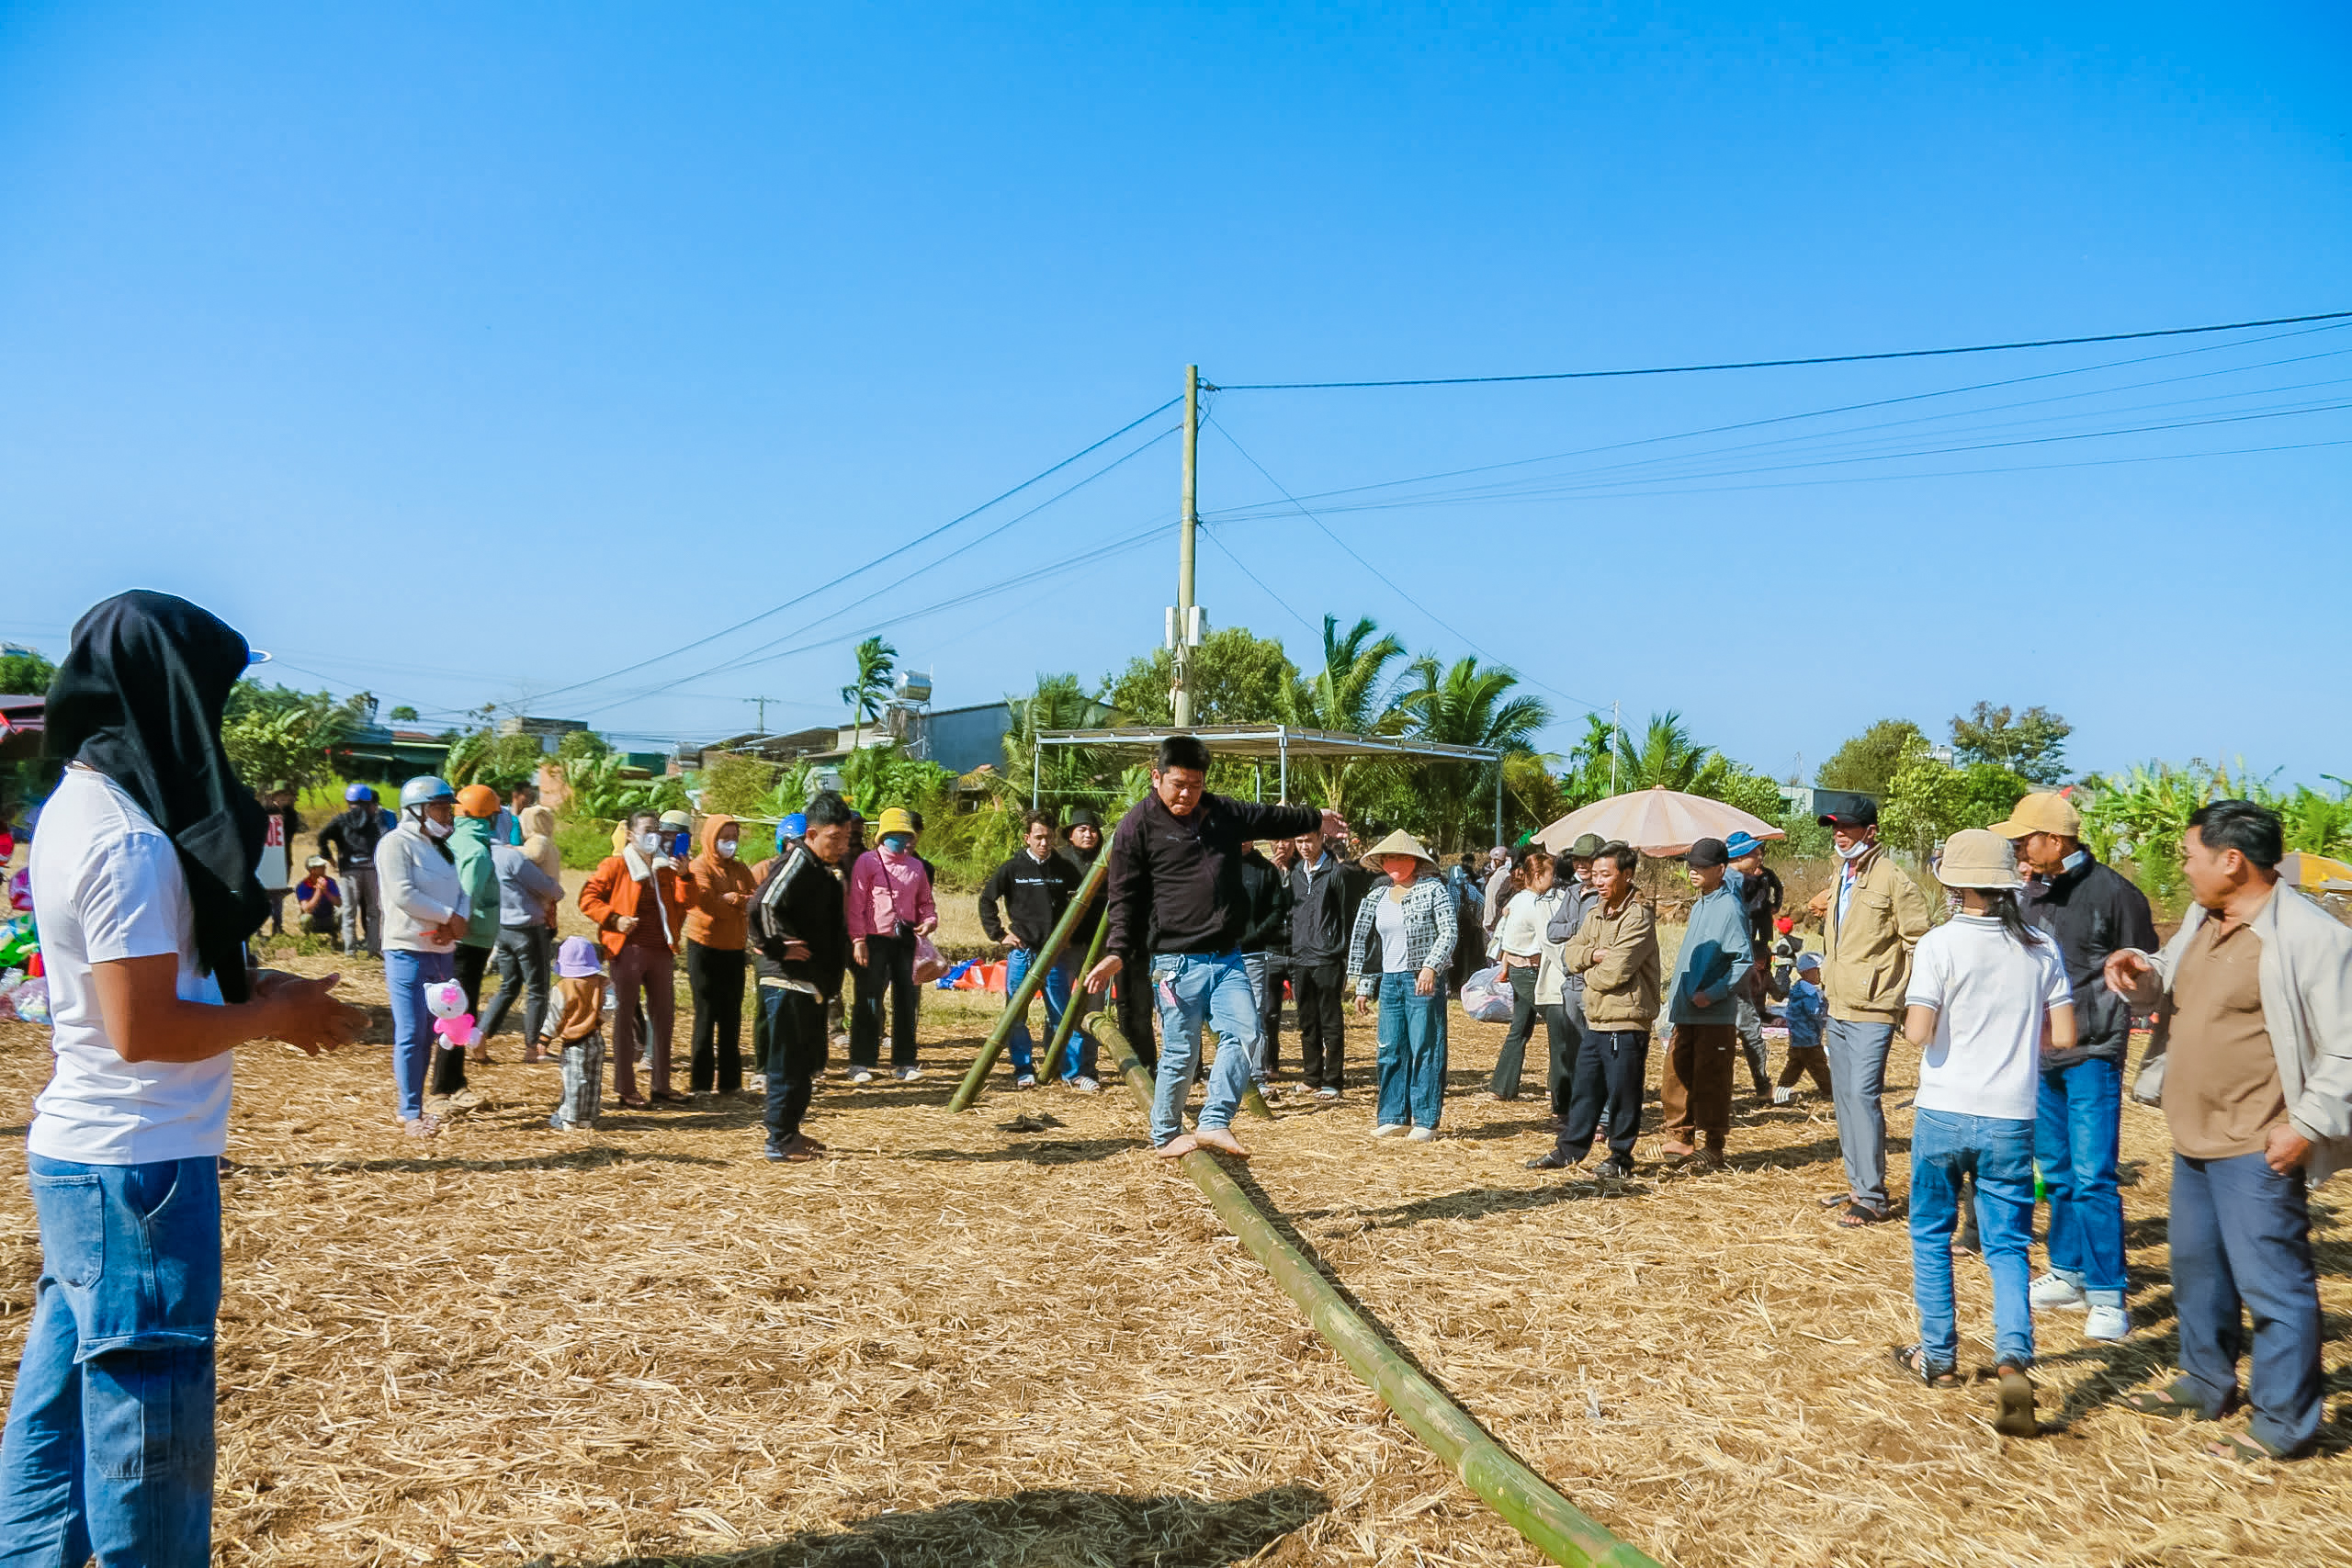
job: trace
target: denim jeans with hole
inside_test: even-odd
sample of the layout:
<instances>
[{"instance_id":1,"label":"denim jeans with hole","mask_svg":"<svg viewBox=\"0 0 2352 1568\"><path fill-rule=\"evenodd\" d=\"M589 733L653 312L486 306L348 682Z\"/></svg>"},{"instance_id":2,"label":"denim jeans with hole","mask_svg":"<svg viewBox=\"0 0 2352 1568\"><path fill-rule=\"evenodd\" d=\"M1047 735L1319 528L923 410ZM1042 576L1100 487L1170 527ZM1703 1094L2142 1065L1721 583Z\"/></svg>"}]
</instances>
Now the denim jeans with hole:
<instances>
[{"instance_id":1,"label":"denim jeans with hole","mask_svg":"<svg viewBox=\"0 0 2352 1568\"><path fill-rule=\"evenodd\" d=\"M2093 1058L2041 1075L2034 1149L2051 1207L2046 1244L2050 1269L2087 1291L2121 1292L2126 1287L2123 1217L2119 1188L2121 1067L2118 1062Z\"/></svg>"},{"instance_id":2,"label":"denim jeans with hole","mask_svg":"<svg viewBox=\"0 0 2352 1568\"><path fill-rule=\"evenodd\" d=\"M1992 1277L1995 1303L1995 1340L1996 1361L2024 1368L2033 1359L2034 1341L2029 1287L2033 1195L2033 1122L1920 1109L1915 1113L1909 1221L1913 1250L1914 1291L1926 1360L1932 1368L1955 1368L1958 1353L1951 1247L1962 1178L1973 1175L1984 1258Z\"/></svg>"},{"instance_id":3,"label":"denim jeans with hole","mask_svg":"<svg viewBox=\"0 0 2352 1568\"><path fill-rule=\"evenodd\" d=\"M42 1269L0 1449L0 1568L77 1568L90 1558L146 1568L200 1568L209 1561L214 1455L214 1333L222 1284L218 1160L210 1156L129 1166L85 1165L28 1155L29 1184L40 1235Z\"/></svg>"},{"instance_id":4,"label":"denim jeans with hole","mask_svg":"<svg viewBox=\"0 0 2352 1568\"><path fill-rule=\"evenodd\" d=\"M1161 1038L1151 1120L1154 1145L1165 1145L1182 1133L1182 1113L1198 1069L1204 1023L1215 1030L1219 1043L1197 1123L1203 1129L1226 1129L1250 1084L1257 1049L1258 1010L1240 954L1228 953L1218 954L1155 954L1150 961L1150 976L1159 1010Z\"/></svg>"}]
</instances>

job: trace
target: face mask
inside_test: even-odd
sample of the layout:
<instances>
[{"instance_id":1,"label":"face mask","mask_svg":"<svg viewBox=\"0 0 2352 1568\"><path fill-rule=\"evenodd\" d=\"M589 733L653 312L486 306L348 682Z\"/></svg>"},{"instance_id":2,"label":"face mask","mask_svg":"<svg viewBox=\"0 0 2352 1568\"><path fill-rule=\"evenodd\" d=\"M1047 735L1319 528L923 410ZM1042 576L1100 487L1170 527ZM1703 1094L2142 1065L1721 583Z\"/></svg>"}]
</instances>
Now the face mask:
<instances>
[{"instance_id":1,"label":"face mask","mask_svg":"<svg viewBox=\"0 0 2352 1568\"><path fill-rule=\"evenodd\" d=\"M720 840L717 846L717 853L722 858L732 859L737 855L739 846L736 840Z\"/></svg>"},{"instance_id":2,"label":"face mask","mask_svg":"<svg viewBox=\"0 0 2352 1568\"><path fill-rule=\"evenodd\" d=\"M661 853L662 840L658 833L647 832L639 834L637 840L637 845L642 854L652 857Z\"/></svg>"},{"instance_id":3,"label":"face mask","mask_svg":"<svg viewBox=\"0 0 2352 1568\"><path fill-rule=\"evenodd\" d=\"M893 834L883 837L882 843L884 848L893 853L903 854L910 847L910 840L904 834Z\"/></svg>"},{"instance_id":4,"label":"face mask","mask_svg":"<svg viewBox=\"0 0 2352 1568\"><path fill-rule=\"evenodd\" d=\"M1870 840L1857 840L1853 845L1838 852L1842 859L1849 862L1860 858L1866 853L1873 847Z\"/></svg>"},{"instance_id":5,"label":"face mask","mask_svg":"<svg viewBox=\"0 0 2352 1568\"><path fill-rule=\"evenodd\" d=\"M435 840L447 839L453 832L453 824L442 822L430 817L422 817L420 821L423 831L428 836Z\"/></svg>"}]
</instances>

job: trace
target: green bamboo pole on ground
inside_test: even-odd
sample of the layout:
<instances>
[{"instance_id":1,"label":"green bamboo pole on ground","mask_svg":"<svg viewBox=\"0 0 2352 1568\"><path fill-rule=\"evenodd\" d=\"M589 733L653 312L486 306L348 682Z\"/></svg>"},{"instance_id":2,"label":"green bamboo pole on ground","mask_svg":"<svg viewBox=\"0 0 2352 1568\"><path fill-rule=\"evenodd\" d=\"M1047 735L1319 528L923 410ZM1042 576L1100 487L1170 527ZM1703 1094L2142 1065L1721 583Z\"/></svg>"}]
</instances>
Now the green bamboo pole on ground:
<instances>
[{"instance_id":1,"label":"green bamboo pole on ground","mask_svg":"<svg viewBox=\"0 0 2352 1568\"><path fill-rule=\"evenodd\" d=\"M1111 859L1107 848L1097 856L1062 917L1035 957L1027 973L1009 997L1007 1006L987 1038L969 1070L947 1103L948 1111L959 1112L969 1109L1015 1023L1021 1020L1068 942L1084 908L1105 881Z\"/></svg>"},{"instance_id":2,"label":"green bamboo pole on ground","mask_svg":"<svg viewBox=\"0 0 2352 1568\"><path fill-rule=\"evenodd\" d=\"M1084 1002L1083 980L1100 960L1105 949L1109 922L1107 908L1099 920L1083 962L1078 971L1077 981L1053 1036L1039 1073L1040 1082L1051 1082L1072 1033ZM1106 845L1100 855L1107 859Z\"/></svg>"},{"instance_id":3,"label":"green bamboo pole on ground","mask_svg":"<svg viewBox=\"0 0 2352 1568\"><path fill-rule=\"evenodd\" d=\"M1401 1421L1468 1486L1552 1561L1571 1568L1661 1568L1657 1562L1585 1515L1487 1433L1351 1305L1307 1256L1290 1241L1212 1154L1203 1148L1184 1156L1180 1163L1229 1228L1305 1313L1315 1329ZM1148 1115L1153 1080L1114 1023L1099 1021L1096 1032L1117 1057L1117 1069Z\"/></svg>"}]
</instances>

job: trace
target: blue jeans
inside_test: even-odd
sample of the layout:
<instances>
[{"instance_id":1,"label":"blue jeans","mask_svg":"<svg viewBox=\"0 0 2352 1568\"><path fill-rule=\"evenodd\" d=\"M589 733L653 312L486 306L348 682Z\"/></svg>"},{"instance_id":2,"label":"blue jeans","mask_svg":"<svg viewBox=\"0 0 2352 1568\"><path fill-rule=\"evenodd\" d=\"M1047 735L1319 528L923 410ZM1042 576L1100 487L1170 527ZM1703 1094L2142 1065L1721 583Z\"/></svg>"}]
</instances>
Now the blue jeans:
<instances>
[{"instance_id":1,"label":"blue jeans","mask_svg":"<svg viewBox=\"0 0 2352 1568\"><path fill-rule=\"evenodd\" d=\"M1984 1257L1994 1283L1996 1361L2024 1369L2033 1359L2034 1344L2029 1286L2034 1180L2032 1122L1920 1109L1916 1112L1911 1146L1910 1229L1913 1247L1914 1291L1926 1360L1931 1368L1951 1369L1958 1360L1951 1251L1962 1179L1973 1175Z\"/></svg>"},{"instance_id":2,"label":"blue jeans","mask_svg":"<svg viewBox=\"0 0 2352 1568\"><path fill-rule=\"evenodd\" d=\"M421 1117L427 1073L433 1062L436 1040L432 1031L434 1021L424 995L428 986L453 978L453 955L391 949L384 954L385 973L394 1026L393 1066L401 1120L409 1121Z\"/></svg>"},{"instance_id":3,"label":"blue jeans","mask_svg":"<svg viewBox=\"0 0 2352 1568\"><path fill-rule=\"evenodd\" d=\"M1197 1124L1204 1129L1226 1129L1250 1082L1258 1039L1258 1008L1239 954L1154 954L1149 967L1159 1016L1161 1039L1151 1121L1154 1145L1165 1145L1182 1133L1182 1113L1198 1069L1204 1021L1216 1032L1219 1045Z\"/></svg>"},{"instance_id":4,"label":"blue jeans","mask_svg":"<svg viewBox=\"0 0 2352 1568\"><path fill-rule=\"evenodd\" d=\"M2115 1061L2090 1059L2041 1075L2034 1152L2045 1186L2051 1209L2046 1242L2050 1269L2087 1291L2121 1292L2126 1287L2123 1217L2118 1183L2121 1068Z\"/></svg>"},{"instance_id":5,"label":"blue jeans","mask_svg":"<svg viewBox=\"0 0 2352 1568\"><path fill-rule=\"evenodd\" d=\"M1381 974L1378 986L1376 1077L1376 1124L1419 1126L1435 1130L1441 1118L1447 1061L1446 996L1442 982L1426 998L1416 993L1417 973L1402 971Z\"/></svg>"},{"instance_id":6,"label":"blue jeans","mask_svg":"<svg viewBox=\"0 0 2352 1568\"><path fill-rule=\"evenodd\" d=\"M1046 1005L1048 1036L1059 1026L1064 1011L1070 1004L1077 960L1065 951L1046 976L1040 987ZM1063 1081L1094 1075L1095 1043L1083 1029L1075 1027L1060 1076ZM1015 1022L1007 1041L1016 1076L1034 1072L1033 1043L1025 1010ZM1007 995L1017 989L1035 961L1035 951L1023 947L1011 950L1006 960Z\"/></svg>"},{"instance_id":7,"label":"blue jeans","mask_svg":"<svg viewBox=\"0 0 2352 1568\"><path fill-rule=\"evenodd\" d=\"M2199 1160L2176 1155L2167 1227L2184 1384L2204 1400L2208 1416L2219 1416L2238 1387L2235 1364L2248 1348L2243 1314L2251 1312L2250 1435L2277 1454L2293 1453L2311 1443L2323 1415L2322 1327L2303 1172L2278 1175L2257 1152L2227 1159Z\"/></svg>"},{"instance_id":8,"label":"blue jeans","mask_svg":"<svg viewBox=\"0 0 2352 1568\"><path fill-rule=\"evenodd\" d=\"M85 1165L28 1155L29 1183L41 1239L42 1270L0 1450L0 1564L7 1568L77 1568L90 1557L148 1568L203 1568L209 1561L214 1464L214 1333L222 1284L218 1160L207 1157L126 1166Z\"/></svg>"},{"instance_id":9,"label":"blue jeans","mask_svg":"<svg viewBox=\"0 0 2352 1568\"><path fill-rule=\"evenodd\" d=\"M1836 1121L1851 1199L1881 1212L1892 1206L1886 1188L1885 1124L1882 1100L1885 1070L1894 1030L1893 1023L1832 1020L1826 1021L1824 1043L1829 1065Z\"/></svg>"}]
</instances>

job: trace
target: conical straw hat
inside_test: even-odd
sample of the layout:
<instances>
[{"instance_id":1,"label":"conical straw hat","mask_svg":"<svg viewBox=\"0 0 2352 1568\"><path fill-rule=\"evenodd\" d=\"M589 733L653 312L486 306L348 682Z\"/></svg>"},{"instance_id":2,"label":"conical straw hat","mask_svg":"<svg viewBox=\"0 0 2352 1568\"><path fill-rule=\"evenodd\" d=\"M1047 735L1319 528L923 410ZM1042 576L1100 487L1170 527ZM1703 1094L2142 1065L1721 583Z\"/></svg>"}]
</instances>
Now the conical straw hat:
<instances>
[{"instance_id":1,"label":"conical straw hat","mask_svg":"<svg viewBox=\"0 0 2352 1568\"><path fill-rule=\"evenodd\" d=\"M1402 829L1393 831L1360 857L1360 863L1371 871L1380 872L1385 869L1381 863L1384 857L1395 855L1408 855L1417 859L1431 871L1439 870L1438 862L1412 835Z\"/></svg>"}]
</instances>

